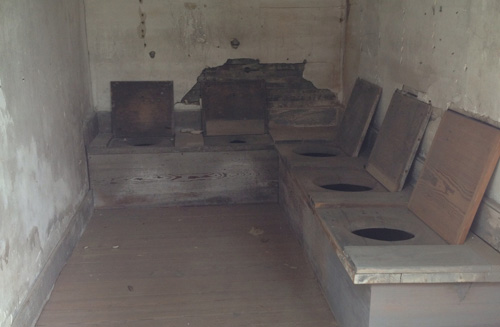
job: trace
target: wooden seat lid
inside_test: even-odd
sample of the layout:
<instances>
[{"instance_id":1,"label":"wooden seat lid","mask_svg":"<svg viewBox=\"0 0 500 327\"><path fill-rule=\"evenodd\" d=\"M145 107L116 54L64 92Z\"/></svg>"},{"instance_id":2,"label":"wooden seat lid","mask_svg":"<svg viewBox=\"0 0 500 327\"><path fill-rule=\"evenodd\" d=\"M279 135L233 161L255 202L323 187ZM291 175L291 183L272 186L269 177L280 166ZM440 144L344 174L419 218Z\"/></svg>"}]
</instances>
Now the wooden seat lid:
<instances>
[{"instance_id":1,"label":"wooden seat lid","mask_svg":"<svg viewBox=\"0 0 500 327\"><path fill-rule=\"evenodd\" d=\"M120 138L143 137L168 137L173 135L173 112L174 102L172 81L112 81L110 84L111 91L112 111L111 115L113 136Z\"/></svg>"},{"instance_id":2,"label":"wooden seat lid","mask_svg":"<svg viewBox=\"0 0 500 327\"><path fill-rule=\"evenodd\" d=\"M399 90L395 90L373 148L368 159L366 170L391 192L401 191L424 133L431 114L431 105L418 100L416 97L406 94Z\"/></svg>"},{"instance_id":3,"label":"wooden seat lid","mask_svg":"<svg viewBox=\"0 0 500 327\"><path fill-rule=\"evenodd\" d=\"M365 80L358 78L356 81L348 101L343 118L338 131L338 144L343 152L350 156L357 157L378 103L382 92L382 88Z\"/></svg>"},{"instance_id":4,"label":"wooden seat lid","mask_svg":"<svg viewBox=\"0 0 500 327\"><path fill-rule=\"evenodd\" d=\"M435 136L421 173L409 202L409 209L427 224L450 244L462 244L466 238L477 210L500 156L500 130L494 127L467 117L455 112L448 110L444 115Z\"/></svg>"},{"instance_id":5,"label":"wooden seat lid","mask_svg":"<svg viewBox=\"0 0 500 327\"><path fill-rule=\"evenodd\" d=\"M238 135L261 134L267 133L267 97L266 82L263 80L226 80L222 81L204 81L201 86L202 108L202 121L204 130L206 136L221 135Z\"/></svg>"}]
</instances>

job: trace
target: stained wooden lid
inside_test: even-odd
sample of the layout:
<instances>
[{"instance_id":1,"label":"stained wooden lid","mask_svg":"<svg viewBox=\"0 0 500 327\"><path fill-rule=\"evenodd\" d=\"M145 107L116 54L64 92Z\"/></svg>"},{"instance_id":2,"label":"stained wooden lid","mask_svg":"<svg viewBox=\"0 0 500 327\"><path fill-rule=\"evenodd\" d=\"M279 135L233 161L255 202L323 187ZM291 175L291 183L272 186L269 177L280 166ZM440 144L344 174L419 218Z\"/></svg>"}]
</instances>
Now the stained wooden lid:
<instances>
[{"instance_id":1,"label":"stained wooden lid","mask_svg":"<svg viewBox=\"0 0 500 327\"><path fill-rule=\"evenodd\" d=\"M358 156L359 152L380 97L383 88L359 78L356 81L350 96L348 102L342 121L339 126L338 137L339 145L343 152L350 156Z\"/></svg>"},{"instance_id":2,"label":"stained wooden lid","mask_svg":"<svg viewBox=\"0 0 500 327\"><path fill-rule=\"evenodd\" d=\"M113 135L117 137L167 137L173 135L173 83L172 81L118 81L110 83L111 90L112 112L111 116Z\"/></svg>"},{"instance_id":3,"label":"stained wooden lid","mask_svg":"<svg viewBox=\"0 0 500 327\"><path fill-rule=\"evenodd\" d=\"M483 195L500 156L500 130L496 128L449 110L444 115L435 136L422 171L409 202L409 209L448 242L452 244L462 244L465 240Z\"/></svg>"},{"instance_id":4,"label":"stained wooden lid","mask_svg":"<svg viewBox=\"0 0 500 327\"><path fill-rule=\"evenodd\" d=\"M400 191L403 187L410 168L423 135L427 125L431 112L431 105L418 100L413 96L405 94L398 90L396 90L393 95L385 117L368 160L366 170L390 191Z\"/></svg>"},{"instance_id":5,"label":"stained wooden lid","mask_svg":"<svg viewBox=\"0 0 500 327\"><path fill-rule=\"evenodd\" d=\"M202 83L201 92L203 110L202 115L203 124L206 135L233 135L256 134L264 134L267 130L267 115L266 84L264 80L226 80L224 81L206 81Z\"/></svg>"}]
</instances>

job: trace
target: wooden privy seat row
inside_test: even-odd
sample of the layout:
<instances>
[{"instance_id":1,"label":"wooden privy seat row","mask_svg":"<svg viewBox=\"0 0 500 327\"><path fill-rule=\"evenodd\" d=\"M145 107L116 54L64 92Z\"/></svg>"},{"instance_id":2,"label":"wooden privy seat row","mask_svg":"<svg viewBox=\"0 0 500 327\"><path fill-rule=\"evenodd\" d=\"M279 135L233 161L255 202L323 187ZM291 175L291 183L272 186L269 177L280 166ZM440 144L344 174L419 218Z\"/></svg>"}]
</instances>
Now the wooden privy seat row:
<instances>
[{"instance_id":1,"label":"wooden privy seat row","mask_svg":"<svg viewBox=\"0 0 500 327\"><path fill-rule=\"evenodd\" d=\"M335 142L291 142L276 145L280 158L280 201L303 245L334 313L342 326L500 326L500 255L494 248L469 231L482 198L500 156L500 130L451 110L444 113L415 186L403 187L431 114L431 106L402 91L396 90L369 156L356 157L357 153L345 151L342 145L346 140L339 136ZM346 109L345 119L356 121L356 111L375 108L379 95L352 93ZM364 101L361 109L355 110L356 98L364 96L372 101ZM357 125L367 126L371 118L363 113L366 123ZM342 121L339 131L346 128Z\"/></svg>"}]
</instances>

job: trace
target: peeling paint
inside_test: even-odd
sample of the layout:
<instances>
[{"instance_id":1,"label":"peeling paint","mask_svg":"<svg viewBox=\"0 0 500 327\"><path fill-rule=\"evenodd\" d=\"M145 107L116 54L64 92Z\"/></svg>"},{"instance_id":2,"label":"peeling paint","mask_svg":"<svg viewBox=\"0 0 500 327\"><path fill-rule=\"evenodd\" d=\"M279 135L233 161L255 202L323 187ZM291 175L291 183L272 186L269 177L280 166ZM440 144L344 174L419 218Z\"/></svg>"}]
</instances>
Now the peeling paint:
<instances>
[{"instance_id":1,"label":"peeling paint","mask_svg":"<svg viewBox=\"0 0 500 327\"><path fill-rule=\"evenodd\" d=\"M185 7L189 9L189 14L185 16L184 29L184 38L188 43L197 44L205 44L207 41L207 35L205 31L205 21L203 16L200 10L196 10L196 4L192 4Z\"/></svg>"},{"instance_id":2,"label":"peeling paint","mask_svg":"<svg viewBox=\"0 0 500 327\"><path fill-rule=\"evenodd\" d=\"M43 230L46 230L52 218L59 212L64 212L67 204L71 202L70 198L72 193L68 178L63 175L54 175L51 164L38 152L36 141L32 139L29 147L22 146L17 149L16 154L16 164L17 170L13 175L16 181L12 190L12 194L17 200L25 214L24 226L37 226ZM38 235L38 229L37 234L39 239L39 243L44 244L48 236L47 234ZM45 190L49 186L56 191L48 194ZM24 234L32 236L33 230L26 230Z\"/></svg>"},{"instance_id":3,"label":"peeling paint","mask_svg":"<svg viewBox=\"0 0 500 327\"><path fill-rule=\"evenodd\" d=\"M13 321L38 313L47 294L37 294L41 297L29 297L49 260L62 238L75 211L88 189L82 128L83 120L92 110L90 99L90 79L83 21L83 2L71 0L60 3L42 0L34 2L12 1L0 11L0 43L6 47L0 47L0 257L0 327L10 327ZM35 26L37 33L32 33ZM45 290L51 285L44 285ZM132 36L136 38L132 29Z\"/></svg>"},{"instance_id":4,"label":"peeling paint","mask_svg":"<svg viewBox=\"0 0 500 327\"><path fill-rule=\"evenodd\" d=\"M37 227L33 227L30 232L28 238L28 243L29 243L32 250L35 249L41 249L41 245L39 233Z\"/></svg>"},{"instance_id":5,"label":"peeling paint","mask_svg":"<svg viewBox=\"0 0 500 327\"><path fill-rule=\"evenodd\" d=\"M338 94L341 90L341 77L339 64L341 53L340 41L343 31L338 21L344 11L345 0L316 0L312 2L282 1L231 1L209 0L202 2L193 0L173 1L111 1L85 0L86 16L95 105L97 111L111 111L109 80L149 79L157 80L166 76L175 81L174 97L177 103L194 83L200 71L205 68L223 64L227 59L235 57L235 50L231 47L230 40L237 37L241 44L238 49L238 57L258 58L264 62L301 62L307 58L308 63L305 74L317 87L329 89ZM138 7L147 14L145 39L139 38L138 26L141 22L138 16ZM150 54L153 49L156 55L153 61ZM147 40L147 50L140 46Z\"/></svg>"}]
</instances>

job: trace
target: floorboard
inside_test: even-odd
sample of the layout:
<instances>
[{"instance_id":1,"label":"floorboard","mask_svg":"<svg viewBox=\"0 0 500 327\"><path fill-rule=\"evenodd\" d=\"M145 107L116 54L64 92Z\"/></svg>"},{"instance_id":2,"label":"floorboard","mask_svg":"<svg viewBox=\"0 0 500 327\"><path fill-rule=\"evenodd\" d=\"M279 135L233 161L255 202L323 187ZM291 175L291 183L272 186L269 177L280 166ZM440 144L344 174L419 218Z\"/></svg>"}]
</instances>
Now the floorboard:
<instances>
[{"instance_id":1,"label":"floorboard","mask_svg":"<svg viewBox=\"0 0 500 327\"><path fill-rule=\"evenodd\" d=\"M289 326L294 327L337 326L300 246L289 229L282 212L277 204L225 206L96 210L90 223L55 285L53 292L36 325L40 327L85 326L115 327L188 326L192 327L229 326Z\"/></svg>"}]
</instances>

